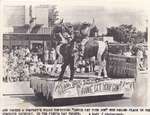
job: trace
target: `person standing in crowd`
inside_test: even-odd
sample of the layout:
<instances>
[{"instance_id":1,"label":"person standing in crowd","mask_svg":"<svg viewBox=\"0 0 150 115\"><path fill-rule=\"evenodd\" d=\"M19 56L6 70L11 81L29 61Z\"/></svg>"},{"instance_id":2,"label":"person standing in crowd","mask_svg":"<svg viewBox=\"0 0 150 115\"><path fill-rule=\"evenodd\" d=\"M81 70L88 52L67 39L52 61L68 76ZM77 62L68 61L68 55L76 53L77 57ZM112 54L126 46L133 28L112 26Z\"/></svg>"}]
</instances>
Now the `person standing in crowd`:
<instances>
[{"instance_id":1,"label":"person standing in crowd","mask_svg":"<svg viewBox=\"0 0 150 115\"><path fill-rule=\"evenodd\" d=\"M50 63L50 64L54 64L54 62L56 58L56 52L54 48L52 48L50 52L50 57L49 55L50 59L49 57Z\"/></svg>"},{"instance_id":2,"label":"person standing in crowd","mask_svg":"<svg viewBox=\"0 0 150 115\"><path fill-rule=\"evenodd\" d=\"M148 50L145 49L144 52L144 60L143 64L146 71L148 68Z\"/></svg>"},{"instance_id":3,"label":"person standing in crowd","mask_svg":"<svg viewBox=\"0 0 150 115\"><path fill-rule=\"evenodd\" d=\"M143 56L143 52L142 47L138 47L137 53L137 57L138 65L139 70L143 71L144 69L143 65L143 61L144 57Z\"/></svg>"},{"instance_id":4,"label":"person standing in crowd","mask_svg":"<svg viewBox=\"0 0 150 115\"><path fill-rule=\"evenodd\" d=\"M13 54L14 52L14 55L18 54L18 48L19 47L15 46L13 52L14 50Z\"/></svg>"},{"instance_id":5,"label":"person standing in crowd","mask_svg":"<svg viewBox=\"0 0 150 115\"><path fill-rule=\"evenodd\" d=\"M29 65L31 60L31 56L30 53L27 53L25 57L25 64Z\"/></svg>"},{"instance_id":6,"label":"person standing in crowd","mask_svg":"<svg viewBox=\"0 0 150 115\"><path fill-rule=\"evenodd\" d=\"M41 73L43 65L44 65L39 57L37 64L37 67L40 71L37 73Z\"/></svg>"},{"instance_id":7,"label":"person standing in crowd","mask_svg":"<svg viewBox=\"0 0 150 115\"><path fill-rule=\"evenodd\" d=\"M49 50L47 49L45 49L44 54L44 60L47 65L49 58Z\"/></svg>"},{"instance_id":8,"label":"person standing in crowd","mask_svg":"<svg viewBox=\"0 0 150 115\"><path fill-rule=\"evenodd\" d=\"M38 59L42 60L40 61L45 61L43 60L44 56L43 53L44 55L43 50L43 48L41 44L39 44L38 47Z\"/></svg>"},{"instance_id":9,"label":"person standing in crowd","mask_svg":"<svg viewBox=\"0 0 150 115\"><path fill-rule=\"evenodd\" d=\"M33 54L32 58L32 62L35 63L39 62L38 61L38 57L37 54Z\"/></svg>"},{"instance_id":10,"label":"person standing in crowd","mask_svg":"<svg viewBox=\"0 0 150 115\"><path fill-rule=\"evenodd\" d=\"M14 55L14 50L11 49L9 54L9 58L12 59Z\"/></svg>"},{"instance_id":11,"label":"person standing in crowd","mask_svg":"<svg viewBox=\"0 0 150 115\"><path fill-rule=\"evenodd\" d=\"M30 53L30 51L28 47L29 46L25 46L25 55L31 54Z\"/></svg>"}]
</instances>

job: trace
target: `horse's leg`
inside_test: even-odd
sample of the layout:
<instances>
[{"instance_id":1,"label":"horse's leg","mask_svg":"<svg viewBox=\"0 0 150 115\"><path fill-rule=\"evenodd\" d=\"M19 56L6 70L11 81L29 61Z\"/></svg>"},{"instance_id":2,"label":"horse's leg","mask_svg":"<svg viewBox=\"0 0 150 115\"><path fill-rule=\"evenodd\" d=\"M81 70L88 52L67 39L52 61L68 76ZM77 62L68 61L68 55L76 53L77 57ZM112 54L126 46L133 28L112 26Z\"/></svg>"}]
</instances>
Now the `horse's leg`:
<instances>
[{"instance_id":1,"label":"horse's leg","mask_svg":"<svg viewBox=\"0 0 150 115\"><path fill-rule=\"evenodd\" d=\"M90 62L90 72L93 72L93 64L94 63Z\"/></svg>"},{"instance_id":2,"label":"horse's leg","mask_svg":"<svg viewBox=\"0 0 150 115\"><path fill-rule=\"evenodd\" d=\"M95 72L95 67L96 63L94 59L93 64L93 72Z\"/></svg>"},{"instance_id":3,"label":"horse's leg","mask_svg":"<svg viewBox=\"0 0 150 115\"><path fill-rule=\"evenodd\" d=\"M93 63L89 62L89 72L92 72L92 64Z\"/></svg>"},{"instance_id":4,"label":"horse's leg","mask_svg":"<svg viewBox=\"0 0 150 115\"><path fill-rule=\"evenodd\" d=\"M55 76L55 72L57 67L58 59L63 57L62 56L60 53L60 49L61 45L60 45L56 47L56 56L57 54L56 59L54 62L51 74L53 76Z\"/></svg>"},{"instance_id":5,"label":"horse's leg","mask_svg":"<svg viewBox=\"0 0 150 115\"><path fill-rule=\"evenodd\" d=\"M106 44L103 42L99 41L98 44L99 42L99 46L97 56L98 61L99 65L99 73L98 73L100 77L101 75L102 69L104 69L104 75L105 77L105 73L107 76L106 72L107 74L106 70L106 66L105 62L106 62L105 58L106 48ZM104 62L104 60L105 60L105 61Z\"/></svg>"},{"instance_id":6,"label":"horse's leg","mask_svg":"<svg viewBox=\"0 0 150 115\"><path fill-rule=\"evenodd\" d=\"M75 54L74 57L74 68L77 69L78 67L77 68L77 63L79 59L78 54Z\"/></svg>"},{"instance_id":7,"label":"horse's leg","mask_svg":"<svg viewBox=\"0 0 150 115\"><path fill-rule=\"evenodd\" d=\"M97 55L98 67L99 65L98 69L99 67L98 71L98 75L101 79L103 77L101 76L102 70L102 58L101 57L102 55L100 51L98 51Z\"/></svg>"},{"instance_id":8,"label":"horse's leg","mask_svg":"<svg viewBox=\"0 0 150 115\"><path fill-rule=\"evenodd\" d=\"M93 72L94 72L95 64L95 57L91 57L90 62L90 71Z\"/></svg>"},{"instance_id":9,"label":"horse's leg","mask_svg":"<svg viewBox=\"0 0 150 115\"><path fill-rule=\"evenodd\" d=\"M102 63L101 59L98 59L99 66L98 75L101 79L102 78L102 74L101 76L102 70Z\"/></svg>"},{"instance_id":10,"label":"horse's leg","mask_svg":"<svg viewBox=\"0 0 150 115\"><path fill-rule=\"evenodd\" d=\"M89 72L92 72L92 63L90 59L87 61L89 61L89 65L88 66Z\"/></svg>"},{"instance_id":11,"label":"horse's leg","mask_svg":"<svg viewBox=\"0 0 150 115\"><path fill-rule=\"evenodd\" d=\"M102 62L103 70L104 74L104 78L105 78L109 77L107 75L106 66L106 62L105 58Z\"/></svg>"}]
</instances>

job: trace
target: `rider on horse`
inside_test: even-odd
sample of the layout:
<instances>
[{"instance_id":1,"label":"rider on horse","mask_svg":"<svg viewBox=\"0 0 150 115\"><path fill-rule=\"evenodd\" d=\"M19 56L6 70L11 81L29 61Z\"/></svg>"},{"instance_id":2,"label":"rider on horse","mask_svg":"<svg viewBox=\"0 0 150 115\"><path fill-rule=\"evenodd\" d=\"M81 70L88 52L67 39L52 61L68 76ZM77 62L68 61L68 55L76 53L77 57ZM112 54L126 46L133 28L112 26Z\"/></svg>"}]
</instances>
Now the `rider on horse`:
<instances>
[{"instance_id":1,"label":"rider on horse","mask_svg":"<svg viewBox=\"0 0 150 115\"><path fill-rule=\"evenodd\" d=\"M55 40L57 43L56 45L59 46L57 45L64 44L68 44L73 38L72 34L73 36L72 32L73 34L73 28L71 24L69 23L63 23L63 20L62 20L55 26L53 31Z\"/></svg>"},{"instance_id":2,"label":"rider on horse","mask_svg":"<svg viewBox=\"0 0 150 115\"><path fill-rule=\"evenodd\" d=\"M74 72L74 58L73 53L74 45L73 26L69 23L63 23L63 21L60 22L60 23L55 26L54 31L53 30L55 42L57 42L56 47L57 58L54 64L54 68L52 72L52 74L54 74L55 66L57 63L58 56L59 58L60 56L62 60L63 58L63 63L61 67L61 71L58 79L60 82L63 78L63 75L65 71L67 65L69 65L70 66L71 74L70 80L73 80Z\"/></svg>"},{"instance_id":3,"label":"rider on horse","mask_svg":"<svg viewBox=\"0 0 150 115\"><path fill-rule=\"evenodd\" d=\"M59 52L61 46L64 44L70 45L70 43L73 39L73 27L71 23L63 23L63 19L60 19L59 21L54 28L53 32L54 36L55 46L56 44L56 50L57 54L59 54L61 56Z\"/></svg>"}]
</instances>

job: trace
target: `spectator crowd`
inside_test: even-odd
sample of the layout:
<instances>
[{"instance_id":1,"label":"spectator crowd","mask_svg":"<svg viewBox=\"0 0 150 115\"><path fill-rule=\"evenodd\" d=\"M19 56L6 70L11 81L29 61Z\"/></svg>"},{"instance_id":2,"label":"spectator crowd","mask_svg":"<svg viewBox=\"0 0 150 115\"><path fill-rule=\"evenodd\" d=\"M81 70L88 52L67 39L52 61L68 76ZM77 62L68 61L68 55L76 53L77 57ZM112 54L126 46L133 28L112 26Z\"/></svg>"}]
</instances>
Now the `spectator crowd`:
<instances>
[{"instance_id":1,"label":"spectator crowd","mask_svg":"<svg viewBox=\"0 0 150 115\"><path fill-rule=\"evenodd\" d=\"M31 74L39 74L41 73L50 74L52 68L52 64L54 63L55 58L56 58L54 49L53 49L50 51L48 50L43 53L45 54L41 54L37 52L31 52L27 46L16 46L11 49L7 48L9 47L4 47L3 50L3 68L4 72L3 81L4 81L8 82L29 80ZM43 61L44 60L46 61Z\"/></svg>"},{"instance_id":2,"label":"spectator crowd","mask_svg":"<svg viewBox=\"0 0 150 115\"><path fill-rule=\"evenodd\" d=\"M7 46L3 47L3 68L4 72L3 77L3 81L8 82L21 81L28 80L30 79L30 75L35 74L51 74L52 69L53 65L52 65L54 62L56 58L56 54L55 49L52 48L51 50L46 49L44 52L40 50L39 52L37 51L30 51L28 47L26 46L16 46L11 49L10 50ZM140 71L147 69L147 50L143 50L142 48L137 48L137 50L135 51L131 50L131 48L127 48L129 49L125 51L124 50L123 55L128 56L132 56L134 52L136 52L136 54L138 62L138 67ZM60 70L60 64L58 64L57 68L57 72L61 71ZM82 62L79 61L79 66L83 65L81 64L80 63ZM37 48L37 50L40 49L41 48Z\"/></svg>"}]
</instances>

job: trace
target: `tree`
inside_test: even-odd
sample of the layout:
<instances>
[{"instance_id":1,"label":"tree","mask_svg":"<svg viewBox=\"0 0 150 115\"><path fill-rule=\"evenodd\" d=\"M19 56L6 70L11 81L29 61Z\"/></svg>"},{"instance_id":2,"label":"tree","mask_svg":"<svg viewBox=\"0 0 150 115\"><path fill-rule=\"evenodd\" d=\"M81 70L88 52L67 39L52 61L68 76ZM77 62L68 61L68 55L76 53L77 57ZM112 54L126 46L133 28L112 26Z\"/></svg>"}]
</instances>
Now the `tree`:
<instances>
[{"instance_id":1,"label":"tree","mask_svg":"<svg viewBox=\"0 0 150 115\"><path fill-rule=\"evenodd\" d=\"M135 43L143 43L145 38L144 37L144 33L143 33L140 31L139 30L136 34L135 39Z\"/></svg>"},{"instance_id":2,"label":"tree","mask_svg":"<svg viewBox=\"0 0 150 115\"><path fill-rule=\"evenodd\" d=\"M142 31L137 31L135 27L132 26L134 25L127 25L123 24L117 27L113 27L107 28L107 35L109 36L113 36L115 41L117 41L121 43L123 42L124 43L130 42L139 43L143 42L145 38L144 37L144 33L140 32Z\"/></svg>"},{"instance_id":3,"label":"tree","mask_svg":"<svg viewBox=\"0 0 150 115\"><path fill-rule=\"evenodd\" d=\"M148 31L147 33L148 29L145 33L144 31L144 36L146 43L148 40Z\"/></svg>"}]
</instances>

